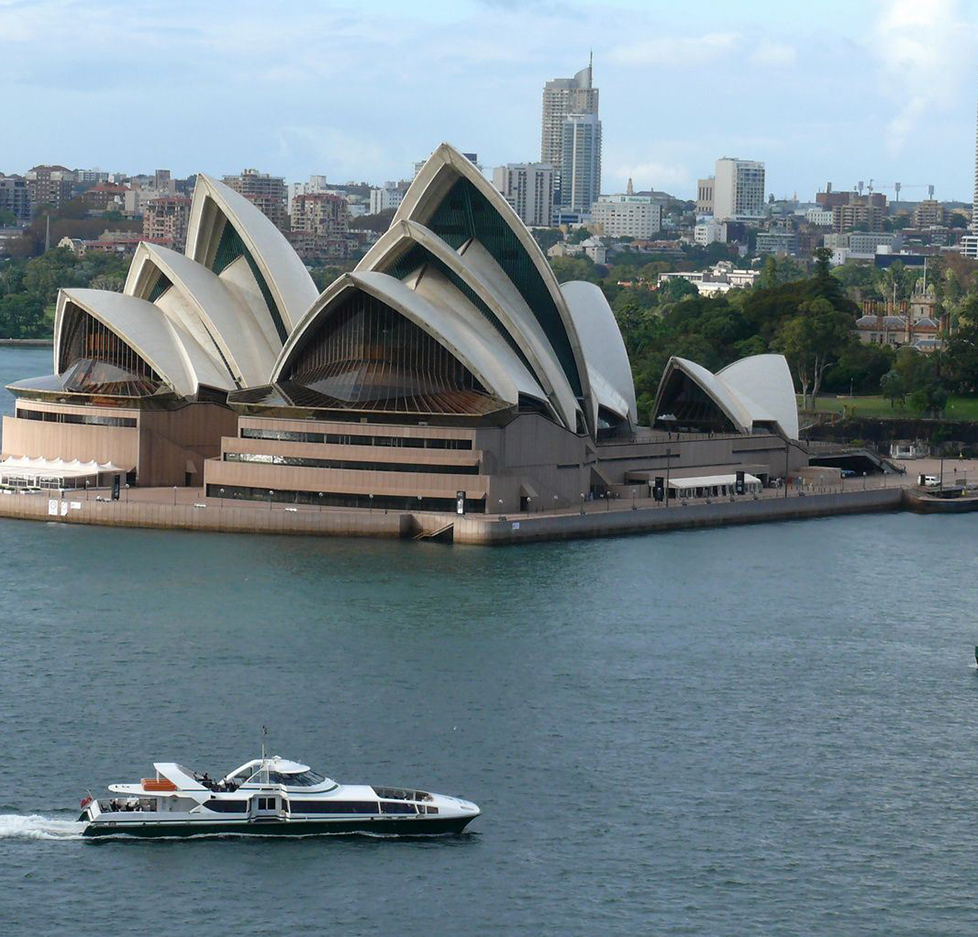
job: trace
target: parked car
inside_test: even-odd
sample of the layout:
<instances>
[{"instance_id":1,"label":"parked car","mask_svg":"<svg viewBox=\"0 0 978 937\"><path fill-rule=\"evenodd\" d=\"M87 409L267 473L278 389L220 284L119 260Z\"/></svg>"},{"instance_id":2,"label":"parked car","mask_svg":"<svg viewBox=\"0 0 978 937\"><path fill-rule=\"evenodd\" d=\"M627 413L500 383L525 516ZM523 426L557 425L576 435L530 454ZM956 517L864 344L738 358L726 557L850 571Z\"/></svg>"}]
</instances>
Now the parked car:
<instances>
[{"instance_id":1,"label":"parked car","mask_svg":"<svg viewBox=\"0 0 978 937\"><path fill-rule=\"evenodd\" d=\"M857 476L855 470L849 469L841 469L841 478L851 478Z\"/></svg>"}]
</instances>

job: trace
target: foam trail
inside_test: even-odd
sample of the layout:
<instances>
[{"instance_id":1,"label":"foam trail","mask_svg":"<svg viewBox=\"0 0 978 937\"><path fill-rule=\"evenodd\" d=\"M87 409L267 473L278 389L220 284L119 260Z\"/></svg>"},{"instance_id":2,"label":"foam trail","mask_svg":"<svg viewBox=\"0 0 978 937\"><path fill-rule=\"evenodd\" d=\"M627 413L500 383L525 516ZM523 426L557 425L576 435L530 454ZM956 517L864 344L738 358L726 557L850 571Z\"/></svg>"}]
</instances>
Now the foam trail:
<instances>
[{"instance_id":1,"label":"foam trail","mask_svg":"<svg viewBox=\"0 0 978 937\"><path fill-rule=\"evenodd\" d=\"M85 824L80 822L46 817L34 814L28 815L0 814L0 839L12 838L52 840L80 839Z\"/></svg>"}]
</instances>

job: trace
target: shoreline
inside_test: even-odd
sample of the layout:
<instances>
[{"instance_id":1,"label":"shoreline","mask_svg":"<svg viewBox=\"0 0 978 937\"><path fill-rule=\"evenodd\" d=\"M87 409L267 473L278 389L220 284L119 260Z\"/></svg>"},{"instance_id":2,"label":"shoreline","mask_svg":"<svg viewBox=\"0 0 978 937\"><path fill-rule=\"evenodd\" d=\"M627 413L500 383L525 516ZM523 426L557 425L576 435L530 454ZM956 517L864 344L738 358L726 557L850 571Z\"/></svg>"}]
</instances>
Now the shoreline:
<instances>
[{"instance_id":1,"label":"shoreline","mask_svg":"<svg viewBox=\"0 0 978 937\"><path fill-rule=\"evenodd\" d=\"M0 338L0 347L53 347L53 337L51 338L21 339L7 338Z\"/></svg>"},{"instance_id":2,"label":"shoreline","mask_svg":"<svg viewBox=\"0 0 978 937\"><path fill-rule=\"evenodd\" d=\"M613 510L597 508L584 512L495 515L464 515L412 512L386 513L344 509L315 510L234 502L219 504L213 498L189 503L165 503L135 500L114 502L41 495L8 495L0 497L0 517L56 523L211 532L430 540L467 545L510 545L522 543L652 533L902 510L928 513L928 503L902 486L884 486L876 488L818 493L796 493L786 498L776 497L708 503L629 506L627 502ZM969 509L978 510L978 500Z\"/></svg>"}]
</instances>

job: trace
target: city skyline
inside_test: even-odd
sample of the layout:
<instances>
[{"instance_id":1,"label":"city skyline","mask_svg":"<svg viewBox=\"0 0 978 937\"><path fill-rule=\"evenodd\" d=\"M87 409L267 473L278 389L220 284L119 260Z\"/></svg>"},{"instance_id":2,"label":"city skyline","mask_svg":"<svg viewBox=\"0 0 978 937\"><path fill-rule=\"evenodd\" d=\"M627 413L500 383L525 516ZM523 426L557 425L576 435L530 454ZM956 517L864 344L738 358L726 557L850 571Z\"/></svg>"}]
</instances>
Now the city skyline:
<instances>
[{"instance_id":1,"label":"city skyline","mask_svg":"<svg viewBox=\"0 0 978 937\"><path fill-rule=\"evenodd\" d=\"M411 166L444 140L478 154L484 167L534 160L539 152L540 90L545 82L583 69L593 46L595 83L602 95L604 193L622 191L631 176L637 189L658 188L689 198L720 155L764 161L771 194L810 198L830 180L838 190L874 179L878 192L901 180L901 200L915 201L934 183L937 199L971 199L975 94L977 13L956 0L891 0L853 8L838 2L787 12L765 1L737 11L718 4L679 13L666 4L562 5L510 0L427 5L407 20L389 0L374 0L361 11L337 3L312 11L285 5L273 17L255 3L216 3L202 13L186 2L88 6L50 0L0 0L0 76L8 90L8 132L0 153L0 172L21 172L40 162L134 173L166 165L178 177L200 170L220 176L246 165L295 181L320 172L336 182L409 178ZM316 33L329 38L327 45L306 41ZM169 128L167 134L145 132L148 125Z\"/></svg>"}]
</instances>

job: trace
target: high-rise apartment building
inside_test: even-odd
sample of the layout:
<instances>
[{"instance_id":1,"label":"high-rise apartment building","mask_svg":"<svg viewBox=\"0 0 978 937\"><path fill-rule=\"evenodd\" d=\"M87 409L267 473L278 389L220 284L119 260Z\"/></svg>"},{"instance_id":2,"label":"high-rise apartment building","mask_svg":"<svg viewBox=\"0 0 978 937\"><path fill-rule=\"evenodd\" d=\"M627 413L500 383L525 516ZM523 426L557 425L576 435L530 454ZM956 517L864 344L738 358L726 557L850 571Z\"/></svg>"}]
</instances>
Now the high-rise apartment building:
<instances>
[{"instance_id":1,"label":"high-rise apartment building","mask_svg":"<svg viewBox=\"0 0 978 937\"><path fill-rule=\"evenodd\" d=\"M19 222L29 222L31 217L31 203L26 179L20 176L0 176L0 212L11 212Z\"/></svg>"},{"instance_id":2,"label":"high-rise apartment building","mask_svg":"<svg viewBox=\"0 0 978 937\"><path fill-rule=\"evenodd\" d=\"M721 158L716 161L714 189L714 216L717 221L758 219L763 216L765 192L765 163L734 158Z\"/></svg>"},{"instance_id":3,"label":"high-rise apartment building","mask_svg":"<svg viewBox=\"0 0 978 937\"><path fill-rule=\"evenodd\" d=\"M185 245L191 205L191 198L174 195L161 195L146 201L143 207L143 238L163 244L181 252Z\"/></svg>"},{"instance_id":4,"label":"high-rise apartment building","mask_svg":"<svg viewBox=\"0 0 978 937\"><path fill-rule=\"evenodd\" d=\"M836 205L833 209L833 227L836 232L842 233L857 230L864 230L874 232L882 231L883 226L884 208L870 198L853 195L846 204Z\"/></svg>"},{"instance_id":5,"label":"high-rise apartment building","mask_svg":"<svg viewBox=\"0 0 978 937\"><path fill-rule=\"evenodd\" d=\"M348 204L345 198L337 194L318 193L297 195L293 200L290 240L303 259L314 260L330 258L341 259L346 257L350 213Z\"/></svg>"},{"instance_id":6,"label":"high-rise apartment building","mask_svg":"<svg viewBox=\"0 0 978 937\"><path fill-rule=\"evenodd\" d=\"M55 209L59 208L71 198L74 173L65 167L58 165L40 165L32 168L25 175L33 212L38 212L43 206L48 205Z\"/></svg>"},{"instance_id":7,"label":"high-rise apartment building","mask_svg":"<svg viewBox=\"0 0 978 937\"><path fill-rule=\"evenodd\" d=\"M287 206L288 192L284 178L272 176L254 169L247 169L237 176L224 176L223 183L243 195L256 205L283 233L288 233L290 229Z\"/></svg>"},{"instance_id":8,"label":"high-rise apartment building","mask_svg":"<svg viewBox=\"0 0 978 937\"><path fill-rule=\"evenodd\" d=\"M937 201L933 199L927 199L920 202L916 205L913 211L913 224L917 227L927 227L937 225L944 225L946 220L946 213L944 207Z\"/></svg>"},{"instance_id":9,"label":"high-rise apartment building","mask_svg":"<svg viewBox=\"0 0 978 937\"><path fill-rule=\"evenodd\" d=\"M541 133L541 162L552 165L555 169L555 193L560 190L560 174L562 170L564 147L564 123L570 115L599 115L599 90L593 87L593 60L571 79L556 79L546 82L543 91Z\"/></svg>"},{"instance_id":10,"label":"high-rise apartment building","mask_svg":"<svg viewBox=\"0 0 978 937\"><path fill-rule=\"evenodd\" d=\"M601 123L596 114L569 114L563 124L563 143L560 174L560 206L571 211L587 213L600 195L601 177Z\"/></svg>"},{"instance_id":11,"label":"high-rise apartment building","mask_svg":"<svg viewBox=\"0 0 978 937\"><path fill-rule=\"evenodd\" d=\"M527 226L550 226L554 199L554 167L547 163L519 163L498 167L493 171L493 184L504 196Z\"/></svg>"}]
</instances>

